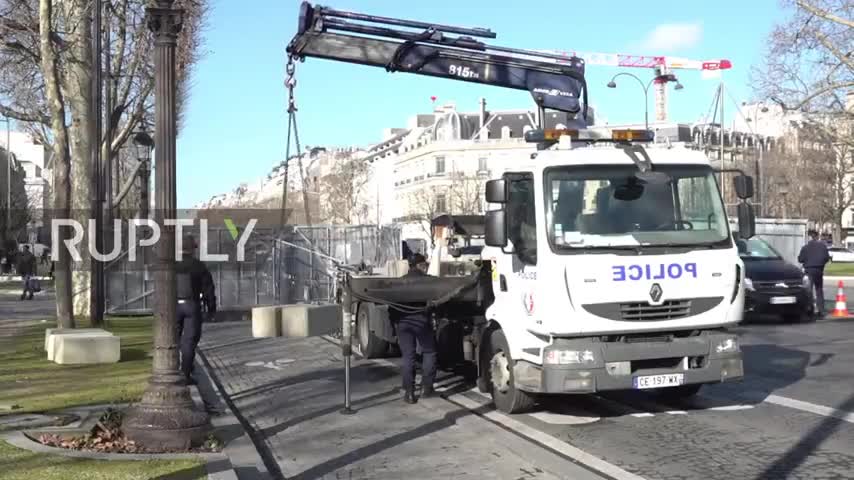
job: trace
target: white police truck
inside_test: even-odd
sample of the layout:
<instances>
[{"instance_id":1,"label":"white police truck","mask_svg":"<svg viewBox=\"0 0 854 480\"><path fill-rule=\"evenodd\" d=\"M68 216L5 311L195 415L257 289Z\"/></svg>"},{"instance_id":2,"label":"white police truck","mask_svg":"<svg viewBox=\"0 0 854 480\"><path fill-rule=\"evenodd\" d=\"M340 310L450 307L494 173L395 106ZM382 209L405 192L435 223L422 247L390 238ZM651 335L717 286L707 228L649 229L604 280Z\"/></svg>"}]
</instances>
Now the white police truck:
<instances>
[{"instance_id":1,"label":"white police truck","mask_svg":"<svg viewBox=\"0 0 854 480\"><path fill-rule=\"evenodd\" d=\"M539 393L579 393L631 389L654 390L664 395L681 397L695 394L703 384L740 380L744 374L737 336L726 330L742 320L744 300L743 268L731 236L715 173L703 153L680 144L651 144L645 147L629 138L641 139L648 133L628 130L599 133L598 131L564 132L559 144L520 160L518 167L486 185L487 201L498 207L486 215L486 244L481 256L490 263L494 302L485 309L485 328L479 340L481 389L491 392L498 408L511 413L529 408ZM739 206L739 233L751 237L754 226L752 207L744 201ZM743 175L736 177L736 191L743 200L752 196L752 179ZM550 135L532 131L531 138Z\"/></svg>"}]
</instances>

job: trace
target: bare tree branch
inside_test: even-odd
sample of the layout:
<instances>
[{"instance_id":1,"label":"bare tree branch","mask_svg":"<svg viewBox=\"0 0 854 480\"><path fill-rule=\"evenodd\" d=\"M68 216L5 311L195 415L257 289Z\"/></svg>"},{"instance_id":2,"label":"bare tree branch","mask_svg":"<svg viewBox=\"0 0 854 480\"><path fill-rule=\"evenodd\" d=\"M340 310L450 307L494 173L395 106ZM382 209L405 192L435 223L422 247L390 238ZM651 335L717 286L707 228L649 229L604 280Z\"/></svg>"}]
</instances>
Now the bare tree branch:
<instances>
[{"instance_id":1,"label":"bare tree branch","mask_svg":"<svg viewBox=\"0 0 854 480\"><path fill-rule=\"evenodd\" d=\"M23 112L1 105L0 106L0 115L17 120L25 122L32 122L50 124L52 119L48 116L44 116L39 114L31 114Z\"/></svg>"},{"instance_id":2,"label":"bare tree branch","mask_svg":"<svg viewBox=\"0 0 854 480\"><path fill-rule=\"evenodd\" d=\"M821 18L846 26L850 28L854 28L854 21L843 18L821 9L803 0L797 0L798 6Z\"/></svg>"}]
</instances>

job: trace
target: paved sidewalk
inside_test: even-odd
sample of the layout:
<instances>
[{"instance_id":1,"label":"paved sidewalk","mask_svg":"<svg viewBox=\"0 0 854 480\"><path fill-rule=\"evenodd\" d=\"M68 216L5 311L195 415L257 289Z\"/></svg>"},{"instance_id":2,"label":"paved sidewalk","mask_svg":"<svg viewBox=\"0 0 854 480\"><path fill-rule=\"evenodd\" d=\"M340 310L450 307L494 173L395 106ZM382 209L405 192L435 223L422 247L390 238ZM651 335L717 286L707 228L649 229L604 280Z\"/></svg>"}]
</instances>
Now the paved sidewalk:
<instances>
[{"instance_id":1,"label":"paved sidewalk","mask_svg":"<svg viewBox=\"0 0 854 480\"><path fill-rule=\"evenodd\" d=\"M200 347L213 376L250 429L259 451L277 476L296 479L338 478L357 479L434 479L460 478L483 479L596 479L601 478L571 461L498 426L468 410L442 399L421 400L414 406L404 404L396 387L401 385L397 370L378 362L355 360L352 371L352 398L357 414L348 416L339 413L343 400L343 361L339 347L321 338L297 339L251 339L251 325L247 322L206 324Z\"/></svg>"}]
</instances>

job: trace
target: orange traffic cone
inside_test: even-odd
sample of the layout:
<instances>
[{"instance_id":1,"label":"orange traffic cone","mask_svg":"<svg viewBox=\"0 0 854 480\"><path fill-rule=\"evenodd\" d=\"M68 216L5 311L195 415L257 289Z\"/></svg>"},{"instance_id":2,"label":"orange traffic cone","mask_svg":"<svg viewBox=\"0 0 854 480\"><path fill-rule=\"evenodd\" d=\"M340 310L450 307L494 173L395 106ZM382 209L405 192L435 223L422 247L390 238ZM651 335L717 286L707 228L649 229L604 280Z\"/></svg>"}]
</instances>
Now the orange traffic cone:
<instances>
[{"instance_id":1,"label":"orange traffic cone","mask_svg":"<svg viewBox=\"0 0 854 480\"><path fill-rule=\"evenodd\" d=\"M831 315L834 317L848 317L849 313L847 309L847 305L846 296L843 289L843 282L841 279L838 284L838 290L836 298L835 308Z\"/></svg>"}]
</instances>

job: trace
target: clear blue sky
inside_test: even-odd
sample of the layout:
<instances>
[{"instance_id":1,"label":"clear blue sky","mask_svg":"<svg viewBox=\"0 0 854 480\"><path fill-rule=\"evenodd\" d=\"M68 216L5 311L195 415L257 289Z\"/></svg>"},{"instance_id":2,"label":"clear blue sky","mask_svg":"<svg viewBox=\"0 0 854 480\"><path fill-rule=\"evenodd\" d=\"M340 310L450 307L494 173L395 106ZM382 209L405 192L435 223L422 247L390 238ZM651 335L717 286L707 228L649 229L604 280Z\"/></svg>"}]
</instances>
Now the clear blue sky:
<instances>
[{"instance_id":1,"label":"clear blue sky","mask_svg":"<svg viewBox=\"0 0 854 480\"><path fill-rule=\"evenodd\" d=\"M364 0L325 0L320 4L377 15L429 20L441 23L490 28L498 34L495 44L532 49L561 49L609 53L664 54L700 59L727 58L735 65L724 77L728 89L738 101L751 99L749 77L750 67L760 61L768 31L785 15L776 0L720 0L713 2L659 0L594 2L506 2L491 0L434 0L427 2ZM287 123L284 77L285 47L295 31L299 4L298 0L214 0L206 32L206 58L196 67L190 102L178 143L178 206L184 208L267 174L272 165L284 159ZM381 69L308 58L297 66L297 98L300 135L303 145L335 145L368 144L380 140L382 128L404 125L410 114L431 111L431 95L441 101L455 101L460 109L475 110L479 97L486 97L490 108L529 108L532 104L529 93L399 73L390 74ZM624 70L608 67L588 66L591 105L612 123L643 121L643 100L640 86L633 79L623 78L616 90L604 87L612 75ZM686 89L670 93L670 120L691 122L709 110L718 81L702 79L699 72L686 71L678 76ZM658 26L684 25L675 43ZM628 69L644 79L652 74L643 69ZM650 91L650 116L654 108ZM732 102L724 108L734 112Z\"/></svg>"}]
</instances>

